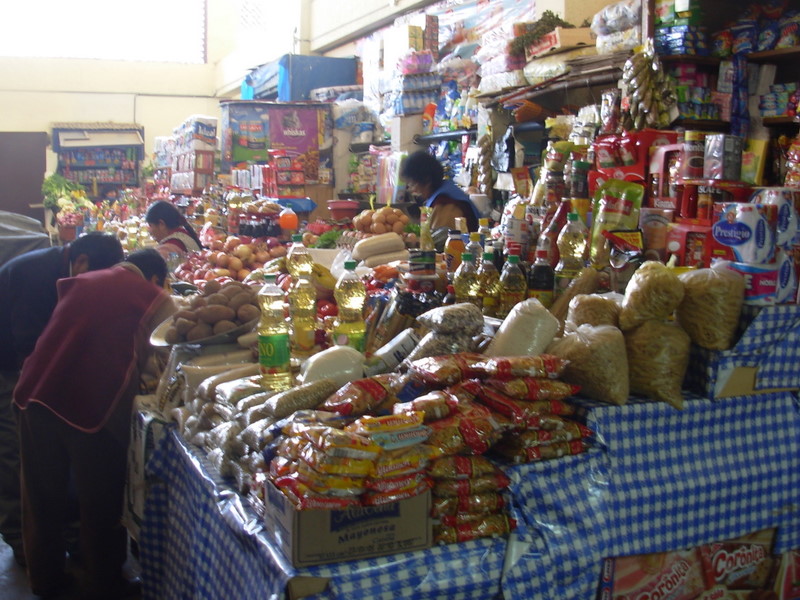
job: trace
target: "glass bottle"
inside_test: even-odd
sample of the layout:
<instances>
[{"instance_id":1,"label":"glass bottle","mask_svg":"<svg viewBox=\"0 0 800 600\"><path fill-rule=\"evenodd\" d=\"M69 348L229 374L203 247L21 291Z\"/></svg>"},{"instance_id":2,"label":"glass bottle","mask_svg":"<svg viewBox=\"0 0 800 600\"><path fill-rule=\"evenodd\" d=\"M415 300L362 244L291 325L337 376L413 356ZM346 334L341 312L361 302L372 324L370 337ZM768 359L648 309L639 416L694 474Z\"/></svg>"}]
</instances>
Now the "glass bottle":
<instances>
[{"instance_id":1,"label":"glass bottle","mask_svg":"<svg viewBox=\"0 0 800 600\"><path fill-rule=\"evenodd\" d=\"M258 334L258 352L262 387L268 390L281 391L292 387L292 380L290 362L289 330L284 313L284 293L275 283L276 274L269 274L265 276L266 283L258 293L257 298L261 311L260 319L257 330Z\"/></svg>"},{"instance_id":2,"label":"glass bottle","mask_svg":"<svg viewBox=\"0 0 800 600\"><path fill-rule=\"evenodd\" d=\"M492 253L485 252L477 273L479 286L478 295L482 302L482 311L484 315L492 317L496 316L500 298L500 276L492 260Z\"/></svg>"},{"instance_id":3,"label":"glass bottle","mask_svg":"<svg viewBox=\"0 0 800 600\"><path fill-rule=\"evenodd\" d=\"M549 308L552 304L554 299L555 279L554 270L549 261L547 250L537 250L534 264L529 271L528 276L528 287L527 298L537 298L545 308Z\"/></svg>"},{"instance_id":4,"label":"glass bottle","mask_svg":"<svg viewBox=\"0 0 800 600\"><path fill-rule=\"evenodd\" d=\"M364 283L355 271L357 261L347 260L344 264L344 271L338 280L334 289L334 294L338 307L338 316L333 327L333 343L337 345L347 345L363 353L365 346L365 339L366 327L363 312L366 301L366 289Z\"/></svg>"},{"instance_id":5,"label":"glass bottle","mask_svg":"<svg viewBox=\"0 0 800 600\"><path fill-rule=\"evenodd\" d=\"M497 315L498 318L505 318L517 303L525 299L527 291L527 284L524 276L519 266L519 256L515 254L509 255L502 272L500 276L500 303Z\"/></svg>"},{"instance_id":6,"label":"glass bottle","mask_svg":"<svg viewBox=\"0 0 800 600\"><path fill-rule=\"evenodd\" d=\"M476 268L469 253L463 253L461 256L461 262L454 276L453 286L457 303L466 302L472 303L479 308L482 308L482 304L479 294L479 287Z\"/></svg>"},{"instance_id":7,"label":"glass bottle","mask_svg":"<svg viewBox=\"0 0 800 600\"><path fill-rule=\"evenodd\" d=\"M555 269L555 296L561 295L586 264L586 257L588 233L587 227L579 218L578 213L570 212L568 216L568 220L562 229L557 240L559 252L559 261Z\"/></svg>"}]
</instances>

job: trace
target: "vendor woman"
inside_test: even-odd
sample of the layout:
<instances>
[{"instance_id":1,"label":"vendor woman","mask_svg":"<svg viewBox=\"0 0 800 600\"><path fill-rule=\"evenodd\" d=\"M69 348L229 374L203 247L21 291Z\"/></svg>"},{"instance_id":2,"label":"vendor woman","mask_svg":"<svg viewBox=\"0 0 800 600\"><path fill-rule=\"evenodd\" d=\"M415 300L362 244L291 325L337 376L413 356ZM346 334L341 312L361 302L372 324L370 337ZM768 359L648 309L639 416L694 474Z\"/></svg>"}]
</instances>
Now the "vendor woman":
<instances>
[{"instance_id":1,"label":"vendor woman","mask_svg":"<svg viewBox=\"0 0 800 600\"><path fill-rule=\"evenodd\" d=\"M424 199L424 205L432 208L430 223L431 230L442 228L455 229L456 218L465 218L469 232L477 231L479 215L478 211L467 194L451 181L444 179L444 169L437 159L422 149L412 154L405 159L401 167L401 176L405 181L410 192Z\"/></svg>"},{"instance_id":2,"label":"vendor woman","mask_svg":"<svg viewBox=\"0 0 800 600\"><path fill-rule=\"evenodd\" d=\"M200 251L202 247L199 237L183 215L170 203L166 201L156 201L148 209L145 217L149 227L150 235L159 243L158 250L165 258L171 253L177 253L182 256L188 253Z\"/></svg>"}]
</instances>

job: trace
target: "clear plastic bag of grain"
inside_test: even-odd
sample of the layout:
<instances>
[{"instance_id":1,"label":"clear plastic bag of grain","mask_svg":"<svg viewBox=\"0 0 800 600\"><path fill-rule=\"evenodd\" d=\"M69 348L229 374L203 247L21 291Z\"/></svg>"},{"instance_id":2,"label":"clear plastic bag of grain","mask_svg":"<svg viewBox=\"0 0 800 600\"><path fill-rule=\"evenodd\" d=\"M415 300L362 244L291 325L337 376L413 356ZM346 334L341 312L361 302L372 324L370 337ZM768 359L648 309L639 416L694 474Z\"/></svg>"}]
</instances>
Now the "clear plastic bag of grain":
<instances>
[{"instance_id":1,"label":"clear plastic bag of grain","mask_svg":"<svg viewBox=\"0 0 800 600\"><path fill-rule=\"evenodd\" d=\"M538 299L530 298L516 304L503 321L485 352L489 356L535 356L541 354L552 341L560 327L560 323L541 303Z\"/></svg>"},{"instance_id":2,"label":"clear plastic bag of grain","mask_svg":"<svg viewBox=\"0 0 800 600\"><path fill-rule=\"evenodd\" d=\"M616 293L606 294L579 294L570 301L567 317L565 323L565 331L573 332L581 325L587 324L592 326L609 325L619 328L619 318L623 296Z\"/></svg>"},{"instance_id":3,"label":"clear plastic bag of grain","mask_svg":"<svg viewBox=\"0 0 800 600\"><path fill-rule=\"evenodd\" d=\"M683 273L679 277L684 286L685 295L676 312L676 318L695 344L710 350L728 350L734 345L741 311L744 299L745 281L741 275L725 268L706 268Z\"/></svg>"},{"instance_id":4,"label":"clear plastic bag of grain","mask_svg":"<svg viewBox=\"0 0 800 600\"><path fill-rule=\"evenodd\" d=\"M684 288L681 281L672 269L657 261L646 261L634 274L626 287L620 318L620 328L624 331L638 326L647 320L655 320L662 321L668 319L679 305L684 296Z\"/></svg>"},{"instance_id":5,"label":"clear plastic bag of grain","mask_svg":"<svg viewBox=\"0 0 800 600\"><path fill-rule=\"evenodd\" d=\"M666 402L678 410L683 410L683 399L681 388L688 365L690 348L690 339L687 333L677 325L659 321L649 320L633 330L626 331L624 335L627 352L630 387L630 392L644 395L654 400Z\"/></svg>"},{"instance_id":6,"label":"clear plastic bag of grain","mask_svg":"<svg viewBox=\"0 0 800 600\"><path fill-rule=\"evenodd\" d=\"M547 349L547 353L563 358L569 361L560 379L568 383L579 385L583 394L593 399L618 405L626 404L629 394L629 383L627 354L623 334L618 328L607 325L594 326L588 325L581 325L573 332L565 334L563 338L555 340Z\"/></svg>"},{"instance_id":7,"label":"clear plastic bag of grain","mask_svg":"<svg viewBox=\"0 0 800 600\"><path fill-rule=\"evenodd\" d=\"M473 341L471 337L462 333L455 333L447 334L430 331L421 339L419 343L411 352L406 359L412 361L423 358L472 351Z\"/></svg>"},{"instance_id":8,"label":"clear plastic bag of grain","mask_svg":"<svg viewBox=\"0 0 800 600\"><path fill-rule=\"evenodd\" d=\"M417 322L437 333L452 334L460 333L469 336L475 336L483 330L484 325L483 314L478 307L470 303L463 302L455 304L438 307L427 311L417 317Z\"/></svg>"}]
</instances>

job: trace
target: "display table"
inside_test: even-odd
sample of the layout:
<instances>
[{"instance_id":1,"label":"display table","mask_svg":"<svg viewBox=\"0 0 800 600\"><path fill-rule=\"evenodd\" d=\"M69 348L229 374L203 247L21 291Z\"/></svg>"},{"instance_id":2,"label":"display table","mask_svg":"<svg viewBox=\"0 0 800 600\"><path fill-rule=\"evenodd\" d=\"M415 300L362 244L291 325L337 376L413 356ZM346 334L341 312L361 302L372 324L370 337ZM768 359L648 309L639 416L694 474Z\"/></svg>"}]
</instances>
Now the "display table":
<instances>
[{"instance_id":1,"label":"display table","mask_svg":"<svg viewBox=\"0 0 800 600\"><path fill-rule=\"evenodd\" d=\"M502 592L503 599L593 599L603 558L685 548L772 527L778 528L775 553L800 547L800 507L796 502L800 483L800 411L793 393L777 393L713 401L686 394L686 410L678 411L663 403L631 403L623 407L586 404L582 415L597 435L595 446L585 454L551 461L505 468L513 481L509 491L518 528L512 540L488 539L377 558L295 570L271 545L266 530L244 500L216 477L197 449L190 447L173 429L159 441L148 464L150 482L140 540L145 598L280 598L290 584L320 584L315 599L492 598Z\"/></svg>"}]
</instances>

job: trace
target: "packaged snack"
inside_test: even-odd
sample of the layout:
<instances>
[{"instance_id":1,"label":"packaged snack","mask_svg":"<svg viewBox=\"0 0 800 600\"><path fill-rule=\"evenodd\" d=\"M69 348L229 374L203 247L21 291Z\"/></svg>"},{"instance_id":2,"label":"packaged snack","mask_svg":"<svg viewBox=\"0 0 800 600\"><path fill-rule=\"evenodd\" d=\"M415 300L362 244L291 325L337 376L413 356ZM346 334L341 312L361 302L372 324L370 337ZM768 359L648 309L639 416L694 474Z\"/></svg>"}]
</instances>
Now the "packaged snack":
<instances>
[{"instance_id":1,"label":"packaged snack","mask_svg":"<svg viewBox=\"0 0 800 600\"><path fill-rule=\"evenodd\" d=\"M447 456L435 459L430 465L427 472L435 479L447 478L452 479L467 479L492 474L498 471L497 467L488 459L482 456Z\"/></svg>"},{"instance_id":2,"label":"packaged snack","mask_svg":"<svg viewBox=\"0 0 800 600\"><path fill-rule=\"evenodd\" d=\"M412 412L418 412L422 413L424 422L445 418L454 412L458 403L458 399L446 390L436 390L405 403L398 403L393 406L393 413L396 415Z\"/></svg>"},{"instance_id":3,"label":"packaged snack","mask_svg":"<svg viewBox=\"0 0 800 600\"><path fill-rule=\"evenodd\" d=\"M398 477L423 470L427 465L429 461L439 451L428 445L421 444L393 451L388 451L381 454L375 462L371 474L371 478L376 478Z\"/></svg>"},{"instance_id":4,"label":"packaged snack","mask_svg":"<svg viewBox=\"0 0 800 600\"><path fill-rule=\"evenodd\" d=\"M566 361L560 357L547 354L541 354L537 356L509 356L484 358L484 360L473 365L473 369L479 377L493 377L499 379L508 379L520 377L544 377L554 379L559 378L567 365Z\"/></svg>"},{"instance_id":5,"label":"packaged snack","mask_svg":"<svg viewBox=\"0 0 800 600\"><path fill-rule=\"evenodd\" d=\"M418 322L434 332L448 334L459 333L469 336L477 335L483 330L484 322L481 310L472 304L467 302L443 306L429 310L416 318Z\"/></svg>"},{"instance_id":6,"label":"packaged snack","mask_svg":"<svg viewBox=\"0 0 800 600\"><path fill-rule=\"evenodd\" d=\"M361 459L376 459L380 454L383 448L364 437L356 434L325 426L311 425L293 425L291 429L291 435L311 442L317 448L331 456Z\"/></svg>"},{"instance_id":7,"label":"packaged snack","mask_svg":"<svg viewBox=\"0 0 800 600\"><path fill-rule=\"evenodd\" d=\"M771 590L779 560L772 555L773 534L774 530L763 530L737 539L703 545L699 548L700 559L706 579L706 584L709 589L714 586L723 586L729 592L751 590ZM745 597L761 597L754 594Z\"/></svg>"},{"instance_id":8,"label":"packaged snack","mask_svg":"<svg viewBox=\"0 0 800 600\"><path fill-rule=\"evenodd\" d=\"M360 459L345 457L330 456L317 448L312 443L306 443L299 451L299 458L319 472L324 474L337 475L341 475L351 477L365 477L369 475L373 468L374 460L370 459Z\"/></svg>"},{"instance_id":9,"label":"packaged snack","mask_svg":"<svg viewBox=\"0 0 800 600\"><path fill-rule=\"evenodd\" d=\"M559 328L559 322L541 303L538 299L530 298L516 304L502 322L489 346L486 351L487 356L527 356L541 354L553 339Z\"/></svg>"},{"instance_id":10,"label":"packaged snack","mask_svg":"<svg viewBox=\"0 0 800 600\"><path fill-rule=\"evenodd\" d=\"M620 123L620 90L617 88L612 88L603 91L601 95L601 125L600 134L612 134L618 131Z\"/></svg>"},{"instance_id":11,"label":"packaged snack","mask_svg":"<svg viewBox=\"0 0 800 600\"><path fill-rule=\"evenodd\" d=\"M679 326L659 321L649 320L634 329L625 332L625 341L627 350L630 387L631 392L645 395L655 400L666 402L678 410L683 410L683 398L681 390L689 359L690 338Z\"/></svg>"},{"instance_id":12,"label":"packaged snack","mask_svg":"<svg viewBox=\"0 0 800 600\"><path fill-rule=\"evenodd\" d=\"M395 374L382 374L371 377L355 380L341 387L318 407L322 410L330 411L349 416L360 416L375 408L387 399L399 382L399 377Z\"/></svg>"},{"instance_id":13,"label":"packaged snack","mask_svg":"<svg viewBox=\"0 0 800 600\"><path fill-rule=\"evenodd\" d=\"M656 261L646 261L634 274L626 287L625 294L619 318L620 327L623 331L633 328L650 319L661 320L669 319L683 298L684 294L683 284L673 270Z\"/></svg>"},{"instance_id":14,"label":"packaged snack","mask_svg":"<svg viewBox=\"0 0 800 600\"><path fill-rule=\"evenodd\" d=\"M484 383L515 399L543 403L537 407L542 412L563 415L569 415L574 413L574 407L560 401L575 394L580 390L579 386L560 381L543 378L524 377L505 380L492 378L488 379Z\"/></svg>"},{"instance_id":15,"label":"packaged snack","mask_svg":"<svg viewBox=\"0 0 800 600\"><path fill-rule=\"evenodd\" d=\"M358 496L364 492L364 478L354 478L342 475L337 475L321 473L314 469L303 460L298 460L296 466L296 472L290 476L297 478L298 481L316 493L327 496Z\"/></svg>"},{"instance_id":16,"label":"packaged snack","mask_svg":"<svg viewBox=\"0 0 800 600\"><path fill-rule=\"evenodd\" d=\"M477 514L488 514L495 513L504 507L505 503L500 493L495 492L465 496L439 497L434 497L432 503L431 516L435 518L446 515L454 515L462 513Z\"/></svg>"},{"instance_id":17,"label":"packaged snack","mask_svg":"<svg viewBox=\"0 0 800 600\"><path fill-rule=\"evenodd\" d=\"M580 386L582 393L593 399L620 405L626 404L629 393L628 366L624 337L619 329L611 326L599 326L581 325L573 332L556 341L548 348L548 352L561 357L570 362L562 375L563 380Z\"/></svg>"},{"instance_id":18,"label":"packaged snack","mask_svg":"<svg viewBox=\"0 0 800 600\"><path fill-rule=\"evenodd\" d=\"M635 229L639 222L639 212L641 208L644 196L644 187L640 184L611 179L604 182L595 193L593 205L593 220L590 238L590 256L593 265L606 266L609 261L610 252L602 231L627 230Z\"/></svg>"},{"instance_id":19,"label":"packaged snack","mask_svg":"<svg viewBox=\"0 0 800 600\"><path fill-rule=\"evenodd\" d=\"M567 456L579 454L585 451L587 447L583 441L579 440L575 440L570 442L563 441L559 441L544 445L525 447L518 446L514 444L502 441L495 446L493 451L504 458L516 464L535 462L546 460L550 460Z\"/></svg>"},{"instance_id":20,"label":"packaged snack","mask_svg":"<svg viewBox=\"0 0 800 600\"><path fill-rule=\"evenodd\" d=\"M562 424L560 419L548 412L542 412L541 408L550 409L549 403L528 402L516 400L488 386L484 386L478 397L479 401L498 413L510 419L512 423L518 427L527 428L557 428Z\"/></svg>"},{"instance_id":21,"label":"packaged snack","mask_svg":"<svg viewBox=\"0 0 800 600\"><path fill-rule=\"evenodd\" d=\"M693 342L699 346L711 350L725 350L731 348L735 342L735 338L744 297L745 283L743 276L724 268L712 268L695 270L684 273L679 276L684 285L685 295L676 312L676 319L688 334Z\"/></svg>"},{"instance_id":22,"label":"packaged snack","mask_svg":"<svg viewBox=\"0 0 800 600\"><path fill-rule=\"evenodd\" d=\"M432 491L434 495L438 497L455 496L468 496L472 495L498 491L507 487L510 483L510 479L501 470L494 473L468 479L440 479L435 481Z\"/></svg>"},{"instance_id":23,"label":"packaged snack","mask_svg":"<svg viewBox=\"0 0 800 600\"><path fill-rule=\"evenodd\" d=\"M433 386L443 387L455 384L463 380L476 376L476 372L473 367L485 358L483 355L471 353L463 353L459 354L429 357L414 361L409 364L409 369L411 376Z\"/></svg>"},{"instance_id":24,"label":"packaged snack","mask_svg":"<svg viewBox=\"0 0 800 600\"><path fill-rule=\"evenodd\" d=\"M344 428L347 431L367 436L377 433L381 433L404 430L416 427L422 425L424 413L411 411L392 415L380 416L376 417L372 416L363 416Z\"/></svg>"},{"instance_id":25,"label":"packaged snack","mask_svg":"<svg viewBox=\"0 0 800 600\"><path fill-rule=\"evenodd\" d=\"M492 413L488 408L475 404L467 406L461 404L457 413L451 417L430 423L433 433L427 442L433 447L438 449L442 455L467 454L483 454L499 439L508 424Z\"/></svg>"},{"instance_id":26,"label":"packaged snack","mask_svg":"<svg viewBox=\"0 0 800 600\"><path fill-rule=\"evenodd\" d=\"M369 435L369 439L380 446L385 450L395 450L423 443L430 437L431 431L429 427L420 424L419 426L402 430L379 432L375 432Z\"/></svg>"},{"instance_id":27,"label":"packaged snack","mask_svg":"<svg viewBox=\"0 0 800 600\"><path fill-rule=\"evenodd\" d=\"M443 544L458 543L480 538L506 535L515 528L516 522L505 514L491 514L480 520L471 521L454 527L442 526L434 526L434 543Z\"/></svg>"}]
</instances>

